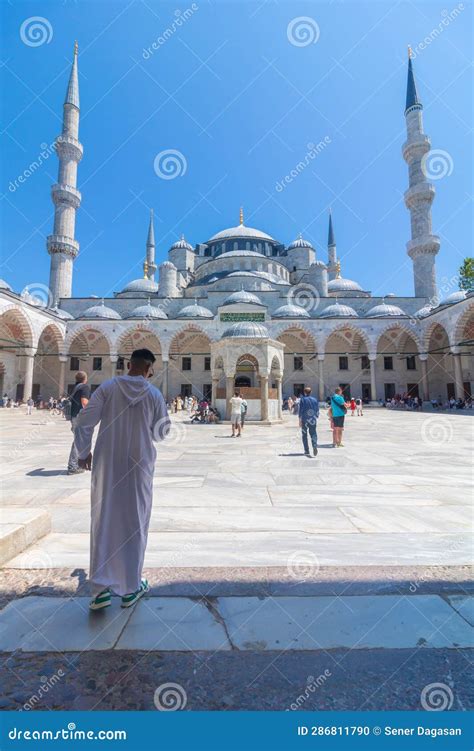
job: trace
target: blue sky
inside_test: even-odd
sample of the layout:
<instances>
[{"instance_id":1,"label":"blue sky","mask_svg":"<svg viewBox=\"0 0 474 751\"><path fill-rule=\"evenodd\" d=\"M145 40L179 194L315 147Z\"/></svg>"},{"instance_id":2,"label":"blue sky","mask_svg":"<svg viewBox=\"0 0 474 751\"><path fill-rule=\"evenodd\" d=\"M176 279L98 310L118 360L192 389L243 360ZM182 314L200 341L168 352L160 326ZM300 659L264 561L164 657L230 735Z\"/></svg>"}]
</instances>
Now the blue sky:
<instances>
[{"instance_id":1,"label":"blue sky","mask_svg":"<svg viewBox=\"0 0 474 751\"><path fill-rule=\"evenodd\" d=\"M432 149L442 150L442 170L449 173L434 182L437 192L433 208L433 230L443 238L436 264L439 282L455 274L464 257L472 253L472 5L452 2L231 2L203 0L178 4L151 0L131 2L3 2L2 105L2 276L18 291L28 284L47 283L50 271L45 237L52 232L53 210L49 189L57 177L57 161L54 153L21 184L14 182L60 132L62 111L74 40L79 42L81 114L80 139L85 149L77 186L84 195L75 230L82 249L75 265L73 294L109 296L142 273L149 207L155 208L158 262L165 259L169 245L183 233L193 245L238 222L239 205L244 205L246 225L261 228L283 243L292 241L300 231L316 245L318 257L326 261L327 211L331 205L343 276L355 279L374 294L413 295L412 269L404 247L409 237L409 216L402 199L409 178L400 150L405 137L404 107L408 42L417 50L414 65ZM170 149L180 151L183 174L165 180L154 170L155 156ZM281 190L275 188L308 153L308 145L326 139L326 145L302 172ZM45 42L34 46L22 40L21 24L41 15ZM190 16L153 50L152 46L187 8Z\"/></svg>"}]
</instances>

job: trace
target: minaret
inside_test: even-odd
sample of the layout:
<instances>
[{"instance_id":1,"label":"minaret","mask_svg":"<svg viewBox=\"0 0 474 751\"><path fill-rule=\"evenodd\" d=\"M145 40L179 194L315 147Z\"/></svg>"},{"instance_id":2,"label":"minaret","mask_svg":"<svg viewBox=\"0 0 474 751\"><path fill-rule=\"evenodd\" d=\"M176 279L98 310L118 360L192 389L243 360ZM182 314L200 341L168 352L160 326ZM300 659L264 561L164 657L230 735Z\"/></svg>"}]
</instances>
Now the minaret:
<instances>
[{"instance_id":1,"label":"minaret","mask_svg":"<svg viewBox=\"0 0 474 751\"><path fill-rule=\"evenodd\" d=\"M79 95L77 59L78 53L77 41L74 46L74 57L63 110L63 124L62 133L56 140L56 151L59 159L58 182L52 186L52 199L55 206L54 226L53 234L47 237L47 248L51 258L49 285L52 297L52 304L56 305L61 297L71 297L73 262L79 251L79 244L75 239L75 226L76 212L81 202L81 193L76 189L77 181L77 166L83 155L83 148L78 139L79 123Z\"/></svg>"},{"instance_id":2,"label":"minaret","mask_svg":"<svg viewBox=\"0 0 474 751\"><path fill-rule=\"evenodd\" d=\"M150 280L154 281L155 274L157 267L155 261L155 248L154 225L154 219L153 208L150 211L150 219L146 247L147 272L147 276Z\"/></svg>"},{"instance_id":3,"label":"minaret","mask_svg":"<svg viewBox=\"0 0 474 751\"><path fill-rule=\"evenodd\" d=\"M332 213L330 209L329 214L328 241L328 278L330 281L336 278L338 273L337 262L337 255L336 244L333 226L332 217Z\"/></svg>"},{"instance_id":4,"label":"minaret","mask_svg":"<svg viewBox=\"0 0 474 751\"><path fill-rule=\"evenodd\" d=\"M431 205L435 195L435 189L426 179L425 157L432 147L429 138L424 134L422 112L423 107L419 99L413 71L411 51L409 47L407 91L405 115L407 131L407 139L402 148L403 157L409 167L409 187L404 196L406 206L410 212L411 226L411 239L407 244L407 252L413 263L415 296L435 300L437 295L435 269L435 257L440 247L440 238L432 234Z\"/></svg>"}]
</instances>

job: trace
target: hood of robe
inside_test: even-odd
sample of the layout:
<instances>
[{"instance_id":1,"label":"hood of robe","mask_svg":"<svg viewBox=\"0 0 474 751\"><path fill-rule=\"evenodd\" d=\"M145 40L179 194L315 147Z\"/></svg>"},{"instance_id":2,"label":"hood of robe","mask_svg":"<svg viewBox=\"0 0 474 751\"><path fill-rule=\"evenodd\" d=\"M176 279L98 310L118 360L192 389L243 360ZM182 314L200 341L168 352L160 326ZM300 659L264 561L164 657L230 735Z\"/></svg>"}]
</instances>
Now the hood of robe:
<instances>
[{"instance_id":1,"label":"hood of robe","mask_svg":"<svg viewBox=\"0 0 474 751\"><path fill-rule=\"evenodd\" d=\"M116 377L115 380L124 396L129 402L129 406L134 407L143 400L149 393L149 382L142 376L130 376L126 375Z\"/></svg>"}]
</instances>

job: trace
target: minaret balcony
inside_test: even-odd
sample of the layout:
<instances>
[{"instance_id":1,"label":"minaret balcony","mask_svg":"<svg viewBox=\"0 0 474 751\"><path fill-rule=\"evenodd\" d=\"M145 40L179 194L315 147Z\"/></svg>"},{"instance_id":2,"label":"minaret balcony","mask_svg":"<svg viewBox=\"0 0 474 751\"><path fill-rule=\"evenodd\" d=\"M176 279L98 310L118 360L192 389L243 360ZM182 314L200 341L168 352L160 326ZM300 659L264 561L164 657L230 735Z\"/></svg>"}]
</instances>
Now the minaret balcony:
<instances>
[{"instance_id":1,"label":"minaret balcony","mask_svg":"<svg viewBox=\"0 0 474 751\"><path fill-rule=\"evenodd\" d=\"M70 159L76 161L78 164L81 160L83 155L83 146L79 141L71 136L62 134L57 137L55 144L56 146L56 151L60 159Z\"/></svg>"},{"instance_id":2,"label":"minaret balcony","mask_svg":"<svg viewBox=\"0 0 474 751\"><path fill-rule=\"evenodd\" d=\"M411 259L413 259L420 255L425 255L430 254L437 255L441 245L439 236L428 234L413 239L406 244L407 252Z\"/></svg>"},{"instance_id":3,"label":"minaret balcony","mask_svg":"<svg viewBox=\"0 0 474 751\"><path fill-rule=\"evenodd\" d=\"M426 153L431 149L431 142L429 137L424 134L417 134L416 139L407 140L402 147L402 152L404 160L409 164L416 159L420 159Z\"/></svg>"},{"instance_id":4,"label":"minaret balcony","mask_svg":"<svg viewBox=\"0 0 474 751\"><path fill-rule=\"evenodd\" d=\"M435 189L433 185L427 182L423 182L410 187L404 194L404 199L406 207L410 210L423 203L431 204L435 196Z\"/></svg>"},{"instance_id":5,"label":"minaret balcony","mask_svg":"<svg viewBox=\"0 0 474 751\"><path fill-rule=\"evenodd\" d=\"M47 249L49 254L58 253L63 253L72 257L75 258L79 251L79 243L72 238L60 235L51 235L47 237Z\"/></svg>"},{"instance_id":6,"label":"minaret balcony","mask_svg":"<svg viewBox=\"0 0 474 751\"><path fill-rule=\"evenodd\" d=\"M58 204L65 203L75 209L79 208L82 198L80 191L73 187L67 184L54 184L51 189L53 202L57 205Z\"/></svg>"}]
</instances>

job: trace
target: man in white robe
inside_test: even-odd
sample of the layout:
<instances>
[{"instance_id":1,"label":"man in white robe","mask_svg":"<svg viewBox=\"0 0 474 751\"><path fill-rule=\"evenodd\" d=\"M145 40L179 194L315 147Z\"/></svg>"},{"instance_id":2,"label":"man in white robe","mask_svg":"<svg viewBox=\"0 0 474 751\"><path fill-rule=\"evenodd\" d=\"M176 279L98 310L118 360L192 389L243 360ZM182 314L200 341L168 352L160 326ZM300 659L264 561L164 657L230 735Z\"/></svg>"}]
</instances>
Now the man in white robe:
<instances>
[{"instance_id":1,"label":"man in white robe","mask_svg":"<svg viewBox=\"0 0 474 751\"><path fill-rule=\"evenodd\" d=\"M93 598L90 604L92 610L101 609L111 604L111 591L122 597L122 607L129 607L149 590L148 582L141 578L152 505L153 479L156 451L153 442L162 440L169 433L170 423L165 402L160 391L146 380L153 375L154 354L143 348L132 353L128 374L108 380L95 390L89 402L78 418L75 433L80 468L92 469L91 490L91 526L90 577ZM101 422L92 460L91 447L94 427Z\"/></svg>"}]
</instances>

